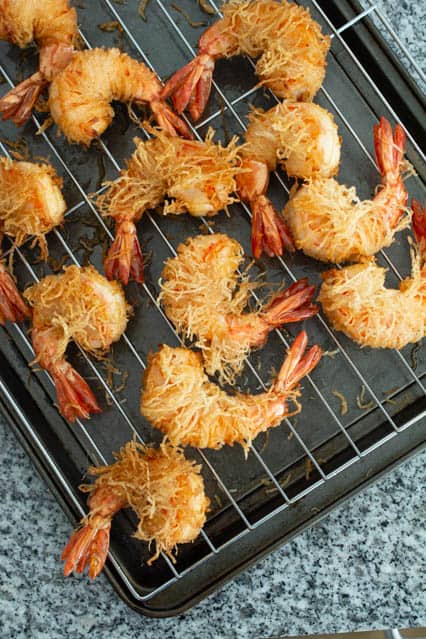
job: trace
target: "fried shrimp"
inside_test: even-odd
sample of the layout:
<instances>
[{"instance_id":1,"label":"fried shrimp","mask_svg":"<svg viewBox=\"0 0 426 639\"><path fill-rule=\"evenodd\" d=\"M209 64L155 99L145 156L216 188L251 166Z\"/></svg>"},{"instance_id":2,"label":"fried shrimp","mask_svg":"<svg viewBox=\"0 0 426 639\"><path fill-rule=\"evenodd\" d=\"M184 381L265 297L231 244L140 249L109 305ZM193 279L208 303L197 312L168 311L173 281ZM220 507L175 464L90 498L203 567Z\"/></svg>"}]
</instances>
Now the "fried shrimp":
<instances>
[{"instance_id":1,"label":"fried shrimp","mask_svg":"<svg viewBox=\"0 0 426 639\"><path fill-rule=\"evenodd\" d=\"M199 54L190 62L170 78L163 91L164 98L172 95L176 111L181 114L189 103L189 110L193 120L198 120L205 108L210 92L215 61L221 58L228 58L239 55L248 55L257 59L256 72L262 84L275 92L278 97L306 101L312 100L322 83L325 75L326 57L330 44L330 38L322 34L318 23L313 20L308 10L286 0L232 0L221 7L223 17L204 32L199 41Z\"/></svg>"},{"instance_id":2,"label":"fried shrimp","mask_svg":"<svg viewBox=\"0 0 426 639\"><path fill-rule=\"evenodd\" d=\"M4 325L6 321L17 322L21 322L31 314L29 308L25 303L19 292L14 280L8 271L4 263L0 260L0 325Z\"/></svg>"},{"instance_id":3,"label":"fried shrimp","mask_svg":"<svg viewBox=\"0 0 426 639\"><path fill-rule=\"evenodd\" d=\"M408 226L410 222L410 215L404 215L407 201L407 194L401 175L401 165L405 142L405 134L400 126L396 125L394 135L390 124L383 116L374 128L374 139L377 161L382 178L382 187L372 200L360 201L356 194L355 188L342 185L333 179L314 178L302 187L291 197L284 210L284 214L297 248L302 249L305 254L319 260L338 263L355 260L362 256L372 256L382 248L390 245L393 241L395 233Z\"/></svg>"},{"instance_id":4,"label":"fried shrimp","mask_svg":"<svg viewBox=\"0 0 426 639\"><path fill-rule=\"evenodd\" d=\"M185 458L182 451L164 442L158 450L132 441L126 444L116 456L116 462L108 466L89 468L89 473L97 478L94 483L80 486L80 490L91 493L88 502L90 513L81 520L80 528L74 532L60 557L65 562L63 575L67 576L74 570L81 574L88 565L88 575L93 580L101 571L108 555L111 521L114 515L121 509L132 508L139 520L134 538L155 544L155 553L148 562L149 565L158 558L161 552L165 552L174 563L177 545L192 542L199 534L205 522L210 501L205 494L203 478L200 473L201 467Z\"/></svg>"},{"instance_id":5,"label":"fried shrimp","mask_svg":"<svg viewBox=\"0 0 426 639\"><path fill-rule=\"evenodd\" d=\"M201 354L184 348L172 348L164 344L155 355L150 357L149 364L144 374L141 401L141 412L153 425L167 435L172 444L218 449L225 445L241 444L247 453L252 441L259 433L276 426L286 417L300 412L301 406L297 400L300 395L299 381L316 366L322 356L320 346L314 346L304 355L307 344L307 334L302 331L294 341L273 386L267 392L256 395L244 395L238 392L233 396L228 395L215 384L211 383L203 370ZM293 410L288 407L288 401L294 404Z\"/></svg>"},{"instance_id":6,"label":"fried shrimp","mask_svg":"<svg viewBox=\"0 0 426 639\"><path fill-rule=\"evenodd\" d=\"M412 276L402 281L398 290L385 288L385 269L376 265L374 258L364 259L361 263L349 266L340 270L334 269L322 274L323 279L319 299L328 318L332 325L362 346L400 349L410 343L414 343L426 336L426 204L422 210L419 203L413 199L413 224L419 252L413 252Z\"/></svg>"},{"instance_id":7,"label":"fried shrimp","mask_svg":"<svg viewBox=\"0 0 426 639\"><path fill-rule=\"evenodd\" d=\"M135 138L136 150L118 180L108 183L109 189L96 200L103 215L114 217L116 225L116 236L105 262L105 272L110 279L116 278L127 284L129 278L143 282L143 263L135 225L145 211L165 201L162 213L178 215L187 212L194 216L212 216L237 200L231 195L236 189L235 175L240 170L235 137L226 147L213 143L213 130L208 131L205 141L189 141L170 136L160 131L156 132L156 137L144 142Z\"/></svg>"},{"instance_id":8,"label":"fried shrimp","mask_svg":"<svg viewBox=\"0 0 426 639\"><path fill-rule=\"evenodd\" d=\"M23 125L29 118L42 89L69 63L74 51L73 47L77 33L77 16L75 8L70 8L68 0L0 0L0 40L6 40L22 48L35 41L39 48L39 71L7 93L0 101L0 111L3 115L3 119L11 119L18 126Z\"/></svg>"},{"instance_id":9,"label":"fried shrimp","mask_svg":"<svg viewBox=\"0 0 426 639\"><path fill-rule=\"evenodd\" d=\"M315 287L308 285L307 279L300 280L286 290L274 294L268 303L254 312L244 312L250 294L257 285L248 281L247 272L240 276L237 271L243 261L243 250L238 242L221 233L207 236L202 235L189 239L177 249L178 256L168 260L162 273L160 300L163 304L167 315L181 335L189 339L196 339L195 346L201 348L205 369L210 376L218 372L221 383L231 383L242 368L244 359L252 348L260 347L266 342L269 332L285 323L295 322L312 316L319 310L311 301Z\"/></svg>"},{"instance_id":10,"label":"fried shrimp","mask_svg":"<svg viewBox=\"0 0 426 639\"><path fill-rule=\"evenodd\" d=\"M53 81L49 88L49 107L53 119L69 141L89 146L92 141L101 136L113 120L114 114L111 102L115 100L127 103L149 103L151 110L160 126L171 135L182 135L191 139L191 133L186 125L167 105L160 96L162 88L159 78L143 64L117 49L96 48L77 52L68 65Z\"/></svg>"},{"instance_id":11,"label":"fried shrimp","mask_svg":"<svg viewBox=\"0 0 426 639\"><path fill-rule=\"evenodd\" d=\"M282 254L284 249L294 250L293 240L284 220L275 210L266 193L269 182L269 174L280 164L289 176L306 179L315 178L329 178L337 172L340 159L340 142L337 127L331 114L316 104L286 101L265 112L257 110L250 114L250 123L245 136L245 144L242 148L243 169L248 169L237 176L238 192L241 199L249 203L253 214L252 223L252 251L255 258L259 258L263 251L270 256Z\"/></svg>"},{"instance_id":12,"label":"fried shrimp","mask_svg":"<svg viewBox=\"0 0 426 639\"><path fill-rule=\"evenodd\" d=\"M14 239L14 246L19 246L30 237L34 237L34 242L39 244L42 256L45 260L48 253L45 235L55 227L63 222L66 205L61 192L62 181L50 165L21 161L14 161L7 158L0 158L0 226L4 234Z\"/></svg>"},{"instance_id":13,"label":"fried shrimp","mask_svg":"<svg viewBox=\"0 0 426 639\"><path fill-rule=\"evenodd\" d=\"M46 276L38 283L25 290L24 297L32 307L33 316L32 325L32 340L37 363L51 374L55 384L60 413L71 423L77 418L88 418L91 413L99 413L100 409L88 385L65 359L65 353L68 343L74 339L83 349L96 357L100 357L110 348L111 344L119 339L126 328L129 311L120 283L110 282L96 271L92 266L85 267L69 266L62 274Z\"/></svg>"}]
</instances>

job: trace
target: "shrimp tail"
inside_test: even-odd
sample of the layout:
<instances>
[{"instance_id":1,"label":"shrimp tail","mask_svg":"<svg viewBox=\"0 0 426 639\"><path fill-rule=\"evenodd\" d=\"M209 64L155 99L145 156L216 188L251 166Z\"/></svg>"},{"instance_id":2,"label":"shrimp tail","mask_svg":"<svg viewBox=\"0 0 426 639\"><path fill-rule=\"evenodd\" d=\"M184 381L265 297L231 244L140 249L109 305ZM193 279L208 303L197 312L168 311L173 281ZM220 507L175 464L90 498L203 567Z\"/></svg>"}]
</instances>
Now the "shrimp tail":
<instances>
[{"instance_id":1,"label":"shrimp tail","mask_svg":"<svg viewBox=\"0 0 426 639\"><path fill-rule=\"evenodd\" d=\"M189 103L189 110L192 118L195 122L200 118L206 106L211 91L212 79L214 67L214 58L205 52L195 57L195 58L182 68L172 75L165 85L161 95L163 99L172 96L174 107L177 113L181 113L186 109Z\"/></svg>"},{"instance_id":2,"label":"shrimp tail","mask_svg":"<svg viewBox=\"0 0 426 639\"><path fill-rule=\"evenodd\" d=\"M161 100L155 100L150 103L151 109L160 127L170 135L175 136L179 135L187 139L193 139L193 136L189 128L183 120L177 115L172 110L166 103Z\"/></svg>"},{"instance_id":3,"label":"shrimp tail","mask_svg":"<svg viewBox=\"0 0 426 639\"><path fill-rule=\"evenodd\" d=\"M12 120L16 126L21 126L25 124L31 116L33 108L40 94L47 82L42 73L38 72L22 82L6 94L0 101L0 111L3 120Z\"/></svg>"},{"instance_id":4,"label":"shrimp tail","mask_svg":"<svg viewBox=\"0 0 426 639\"><path fill-rule=\"evenodd\" d=\"M400 166L403 156L405 147L406 135L401 126L398 123L393 134L391 125L385 117L381 117L379 124L374 126L374 144L377 161L381 175L385 178L386 182L392 181L396 181L400 179Z\"/></svg>"},{"instance_id":5,"label":"shrimp tail","mask_svg":"<svg viewBox=\"0 0 426 639\"><path fill-rule=\"evenodd\" d=\"M286 392L296 387L302 378L311 372L316 366L320 360L322 355L322 349L317 345L313 346L305 355L308 339L306 331L301 331L296 338L289 350L286 358L279 373L278 378L273 387L279 392Z\"/></svg>"},{"instance_id":6,"label":"shrimp tail","mask_svg":"<svg viewBox=\"0 0 426 639\"><path fill-rule=\"evenodd\" d=\"M22 298L11 275L7 271L5 266L0 261L0 325L4 325L6 321L17 322L22 322L27 317L31 317L31 311Z\"/></svg>"},{"instance_id":7,"label":"shrimp tail","mask_svg":"<svg viewBox=\"0 0 426 639\"><path fill-rule=\"evenodd\" d=\"M49 367L49 371L52 376L55 386L59 408L59 411L68 422L73 423L77 418L86 419L92 414L100 413L101 411L89 386L71 365L63 359Z\"/></svg>"},{"instance_id":8,"label":"shrimp tail","mask_svg":"<svg viewBox=\"0 0 426 639\"><path fill-rule=\"evenodd\" d=\"M65 561L63 572L65 577L70 575L74 570L78 573L83 573L86 566L88 566L88 574L91 579L95 579L103 568L108 554L110 539L111 517L94 516L81 528L77 530L72 534L68 543L62 552L61 559Z\"/></svg>"},{"instance_id":9,"label":"shrimp tail","mask_svg":"<svg viewBox=\"0 0 426 639\"><path fill-rule=\"evenodd\" d=\"M413 198L412 203L413 216L412 220L416 241L419 247L420 252L421 256L423 262L426 263L426 201L422 208L419 201Z\"/></svg>"},{"instance_id":10,"label":"shrimp tail","mask_svg":"<svg viewBox=\"0 0 426 639\"><path fill-rule=\"evenodd\" d=\"M255 258L258 259L264 251L269 257L282 255L284 249L293 253L295 248L291 233L282 217L277 213L272 204L265 195L260 195L251 201L251 206L253 215L252 222L252 251Z\"/></svg>"},{"instance_id":11,"label":"shrimp tail","mask_svg":"<svg viewBox=\"0 0 426 639\"><path fill-rule=\"evenodd\" d=\"M65 576L69 576L74 570L78 573L83 573L86 566L88 566L88 574L91 579L96 578L103 568L107 557L110 543L111 518L122 508L126 506L126 501L112 490L110 486L96 487L89 497L88 503L90 514L81 521L81 527L72 534L68 543L62 553L61 558L65 563L63 571Z\"/></svg>"},{"instance_id":12,"label":"shrimp tail","mask_svg":"<svg viewBox=\"0 0 426 639\"><path fill-rule=\"evenodd\" d=\"M142 284L144 280L143 271L143 259L135 225L132 221L126 220L117 223L116 230L116 237L108 252L108 254L104 262L105 273L110 280L117 279L121 280L126 286L130 279Z\"/></svg>"},{"instance_id":13,"label":"shrimp tail","mask_svg":"<svg viewBox=\"0 0 426 639\"><path fill-rule=\"evenodd\" d=\"M264 313L263 318L271 328L278 327L285 323L290 323L300 321L311 317L318 313L319 307L311 302L316 287L308 284L308 278L303 278L290 286L290 287L274 296L266 308Z\"/></svg>"}]
</instances>

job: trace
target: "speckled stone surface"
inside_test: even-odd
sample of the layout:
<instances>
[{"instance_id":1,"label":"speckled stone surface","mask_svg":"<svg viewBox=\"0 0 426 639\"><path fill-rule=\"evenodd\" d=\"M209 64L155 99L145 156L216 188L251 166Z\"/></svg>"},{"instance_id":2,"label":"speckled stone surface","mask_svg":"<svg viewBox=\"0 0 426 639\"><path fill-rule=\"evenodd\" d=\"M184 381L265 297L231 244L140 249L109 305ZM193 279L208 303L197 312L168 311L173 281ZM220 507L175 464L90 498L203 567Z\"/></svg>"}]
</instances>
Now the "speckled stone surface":
<instances>
[{"instance_id":1,"label":"speckled stone surface","mask_svg":"<svg viewBox=\"0 0 426 639\"><path fill-rule=\"evenodd\" d=\"M389 627L426 626L426 473L426 452L412 459L333 513L322 522L264 560L186 614L174 619L158 620L144 618L127 608L115 594L103 575L93 584L86 579L62 578L59 556L70 531L70 524L0 417L0 639L107 638L111 639L156 638L172 639L251 638L283 634L289 635ZM379 2L419 63L424 60L426 24L424 3L384 0Z\"/></svg>"}]
</instances>

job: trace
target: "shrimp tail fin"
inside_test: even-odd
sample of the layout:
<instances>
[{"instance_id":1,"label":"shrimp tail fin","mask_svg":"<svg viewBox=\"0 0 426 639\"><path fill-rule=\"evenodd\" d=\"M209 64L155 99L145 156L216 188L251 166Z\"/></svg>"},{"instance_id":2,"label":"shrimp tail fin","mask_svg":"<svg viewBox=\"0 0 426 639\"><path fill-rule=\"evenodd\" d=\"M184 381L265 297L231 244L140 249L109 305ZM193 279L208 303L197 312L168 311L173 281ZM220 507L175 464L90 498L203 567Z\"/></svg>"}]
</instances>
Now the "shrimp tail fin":
<instances>
[{"instance_id":1,"label":"shrimp tail fin","mask_svg":"<svg viewBox=\"0 0 426 639\"><path fill-rule=\"evenodd\" d=\"M400 166L403 156L405 147L406 135L401 126L398 123L393 134L391 125L386 118L381 117L379 124L374 126L374 144L377 161L381 175L388 181L400 179Z\"/></svg>"},{"instance_id":2,"label":"shrimp tail fin","mask_svg":"<svg viewBox=\"0 0 426 639\"><path fill-rule=\"evenodd\" d=\"M7 271L5 266L0 261L0 325L3 325L6 321L17 322L22 322L27 317L31 317L31 312L21 296L11 275Z\"/></svg>"},{"instance_id":3,"label":"shrimp tail fin","mask_svg":"<svg viewBox=\"0 0 426 639\"><path fill-rule=\"evenodd\" d=\"M95 516L90 519L79 529L72 534L68 543L62 552L61 559L65 562L63 570L64 576L69 576L74 570L78 573L83 573L86 566L88 566L88 574L91 579L95 579L103 568L108 554L110 539L111 517L107 517Z\"/></svg>"},{"instance_id":4,"label":"shrimp tail fin","mask_svg":"<svg viewBox=\"0 0 426 639\"><path fill-rule=\"evenodd\" d=\"M73 423L77 418L86 419L92 414L100 413L101 411L89 386L68 362L61 360L48 368L53 378L60 412L68 422Z\"/></svg>"},{"instance_id":5,"label":"shrimp tail fin","mask_svg":"<svg viewBox=\"0 0 426 639\"><path fill-rule=\"evenodd\" d=\"M189 108L192 119L196 121L200 118L205 109L211 90L213 72L214 68L214 59L208 54L204 53L197 56L185 66L173 74L170 79L166 83L161 95L164 100L170 96L172 96L174 106L177 113L181 113L186 109L189 103Z\"/></svg>"},{"instance_id":6,"label":"shrimp tail fin","mask_svg":"<svg viewBox=\"0 0 426 639\"><path fill-rule=\"evenodd\" d=\"M166 103L160 100L150 102L151 109L154 114L159 126L171 136L177 136L179 135L187 139L193 139L193 136L189 128L183 120L177 115L172 110Z\"/></svg>"},{"instance_id":7,"label":"shrimp tail fin","mask_svg":"<svg viewBox=\"0 0 426 639\"><path fill-rule=\"evenodd\" d=\"M263 318L268 324L272 328L278 327L285 323L290 323L300 321L311 317L318 313L319 309L317 305L311 303L315 290L315 286L309 284L307 278L303 278L275 296L273 298L264 310Z\"/></svg>"},{"instance_id":8,"label":"shrimp tail fin","mask_svg":"<svg viewBox=\"0 0 426 639\"><path fill-rule=\"evenodd\" d=\"M423 262L426 263L426 201L422 208L419 201L413 198L412 203L413 216L412 220L416 241L418 245L421 256Z\"/></svg>"},{"instance_id":9,"label":"shrimp tail fin","mask_svg":"<svg viewBox=\"0 0 426 639\"><path fill-rule=\"evenodd\" d=\"M321 359L322 351L318 345L313 346L305 355L308 339L306 331L301 331L296 338L289 350L286 358L282 366L275 384L275 388L280 392L288 391L296 387L299 383L301 379L312 371Z\"/></svg>"},{"instance_id":10,"label":"shrimp tail fin","mask_svg":"<svg viewBox=\"0 0 426 639\"><path fill-rule=\"evenodd\" d=\"M143 269L143 259L135 225L132 221L126 220L117 223L116 230L116 237L108 252L108 254L104 262L105 272L109 280L118 279L126 285L127 285L130 279L142 284L144 280Z\"/></svg>"},{"instance_id":11,"label":"shrimp tail fin","mask_svg":"<svg viewBox=\"0 0 426 639\"><path fill-rule=\"evenodd\" d=\"M294 253L295 247L291 234L283 218L277 213L272 204L265 195L260 195L251 201L252 213L253 213L252 224L252 251L255 258L258 259L264 251L269 257L282 255L284 249Z\"/></svg>"},{"instance_id":12,"label":"shrimp tail fin","mask_svg":"<svg viewBox=\"0 0 426 639\"><path fill-rule=\"evenodd\" d=\"M25 124L31 116L33 108L42 90L47 83L42 73L38 72L22 82L0 99L0 111L3 120L12 120L16 126L21 126Z\"/></svg>"}]
</instances>

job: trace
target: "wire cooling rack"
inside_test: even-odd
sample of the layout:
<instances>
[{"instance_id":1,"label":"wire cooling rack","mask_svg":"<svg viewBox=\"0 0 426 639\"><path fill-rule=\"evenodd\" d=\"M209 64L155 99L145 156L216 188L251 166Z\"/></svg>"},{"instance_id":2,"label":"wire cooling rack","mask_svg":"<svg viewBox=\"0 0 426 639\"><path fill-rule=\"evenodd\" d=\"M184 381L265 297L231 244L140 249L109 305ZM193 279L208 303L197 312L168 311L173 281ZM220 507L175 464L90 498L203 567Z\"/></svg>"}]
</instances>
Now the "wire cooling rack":
<instances>
[{"instance_id":1,"label":"wire cooling rack","mask_svg":"<svg viewBox=\"0 0 426 639\"><path fill-rule=\"evenodd\" d=\"M117 516L112 533L109 573L117 588L132 605L149 614L170 614L194 601L236 570L284 538L275 528L287 522L289 536L302 511L310 510L302 525L308 525L325 506L323 496L330 491L327 504L338 500L363 480L381 471L380 458L387 467L404 452L424 441L426 357L424 343L398 351L363 350L330 328L321 314L304 324L312 343L319 343L329 353L304 383L302 414L257 439L246 462L237 447L216 452L188 450L188 455L200 460L212 508L198 542L181 548L176 565L165 555L151 567L146 566L149 549L129 537L135 522L130 512ZM51 481L74 518L86 514L85 501L76 488L87 464L110 464L113 452L134 436L140 441L159 441L159 436L139 415L140 376L146 366L148 352L161 343L179 344L179 338L156 300L160 275L165 258L176 254L177 243L200 232L225 232L239 240L250 255L250 210L242 204L233 206L229 220L224 213L213 219L165 218L147 212L139 228L144 249L149 252L144 286L128 286L128 300L135 305L135 315L120 343L114 347L110 367L93 359L76 346L70 347L70 359L104 400L104 414L70 427L55 413L53 382L46 372L23 373L34 356L27 327L9 326L0 333L0 349L11 366L10 375L0 375L2 399L41 458ZM103 137L87 151L67 144L52 128L35 135L44 118L36 117L19 133L11 124L2 125L1 152L5 155L27 148L31 158L48 157L64 180L64 193L68 206L65 228L53 230L49 238L50 264L40 264L30 241L16 251L14 262L20 288L34 282L64 263L84 264L89 260L102 271L102 245L113 238L112 230L98 212L90 194L102 192L101 179L114 179L133 150L132 136L147 134L130 123L118 106L117 118ZM380 114L395 122L401 119L345 38L374 17L382 22L419 78L425 77L375 4L350 12L339 24L329 16L330 5L314 1L304 3L332 39L326 80L316 99L335 115L343 141L343 159L339 180L359 187L360 196L370 196L379 178L372 150L372 127ZM151 0L146 23L137 15L137 2L99 1L78 9L84 46L120 46L165 78L193 56L201 29L192 28L173 3ZM202 121L195 126L188 121L196 138L202 139L211 125L222 140L235 133L243 137L249 103L269 109L277 100L273 94L257 86L251 59L218 62L209 106ZM239 384L247 393L266 389L301 325L275 331L265 348L251 356ZM252 274L265 273L269 282L289 284L304 276L319 284L322 266L300 254L259 261ZM389 269L389 284L394 286L410 272L409 244L403 233L389 249L379 252L378 261ZM10 87L15 84L22 66L26 76L37 60L31 56L19 57L16 50L2 43L0 72ZM270 195L280 208L287 201L290 183L279 170L272 177ZM416 130L408 129L407 156L420 175L425 167ZM11 381L14 371L35 403L34 412L25 409ZM406 180L410 196L425 197L422 179L416 175ZM191 0L184 0L178 5L195 20L208 19ZM112 32L103 30L104 23L113 23ZM217 5L209 4L220 15Z\"/></svg>"}]
</instances>

